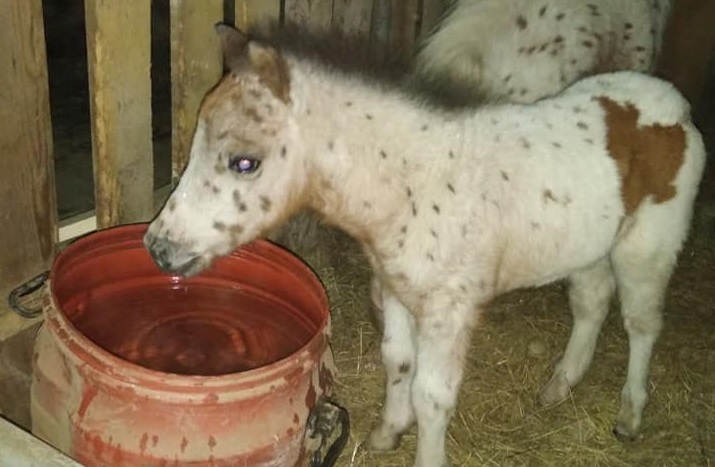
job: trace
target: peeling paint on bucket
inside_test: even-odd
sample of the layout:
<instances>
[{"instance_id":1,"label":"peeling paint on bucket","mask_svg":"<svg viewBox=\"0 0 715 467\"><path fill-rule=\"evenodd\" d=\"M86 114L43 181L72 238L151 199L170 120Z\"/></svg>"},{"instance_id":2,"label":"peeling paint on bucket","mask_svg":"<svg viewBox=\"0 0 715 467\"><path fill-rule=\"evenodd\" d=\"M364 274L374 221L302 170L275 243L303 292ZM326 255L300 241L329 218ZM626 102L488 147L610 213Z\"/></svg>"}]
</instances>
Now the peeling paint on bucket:
<instances>
[{"instance_id":1,"label":"peeling paint on bucket","mask_svg":"<svg viewBox=\"0 0 715 467\"><path fill-rule=\"evenodd\" d=\"M88 466L246 466L257 467L305 465L304 436L308 415L319 400L331 392L334 367L329 346L329 315L326 294L311 270L291 254L268 242L256 241L219 260L202 275L186 279L160 273L141 243L146 224L110 228L75 241L55 259L45 297L45 320L36 340L32 389L32 433Z\"/></svg>"}]
</instances>

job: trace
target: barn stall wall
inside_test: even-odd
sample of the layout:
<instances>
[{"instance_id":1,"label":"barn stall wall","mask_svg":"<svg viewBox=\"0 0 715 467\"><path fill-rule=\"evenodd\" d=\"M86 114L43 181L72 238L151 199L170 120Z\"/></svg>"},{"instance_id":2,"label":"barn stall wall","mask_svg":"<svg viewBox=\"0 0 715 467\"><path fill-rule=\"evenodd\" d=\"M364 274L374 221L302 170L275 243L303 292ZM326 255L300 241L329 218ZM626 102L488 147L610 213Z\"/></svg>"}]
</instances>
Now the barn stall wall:
<instances>
[{"instance_id":1,"label":"barn stall wall","mask_svg":"<svg viewBox=\"0 0 715 467\"><path fill-rule=\"evenodd\" d=\"M409 56L421 35L428 33L444 10L448 0L189 0L122 0L84 0L91 119L92 151L96 201L94 211L82 216L80 222L60 222L57 215L47 62L42 16L43 0L0 0L1 43L0 52L0 116L0 218L3 222L3 247L0 251L0 296L7 297L9 290L48 268L61 242L94 229L150 219L166 191L155 193L153 183L151 75L152 8L163 4L168 11L171 72L171 178L175 180L185 164L199 103L205 91L220 77L221 67L218 44L212 25L224 19L250 31L260 29L268 23L291 24L314 33L334 29L369 39L378 54ZM673 81L690 98L706 133L715 134L715 113L713 77L715 34L710 26L715 18L715 3L710 0L677 0L659 71L661 75ZM0 307L0 342L33 323L10 312L3 298Z\"/></svg>"}]
</instances>

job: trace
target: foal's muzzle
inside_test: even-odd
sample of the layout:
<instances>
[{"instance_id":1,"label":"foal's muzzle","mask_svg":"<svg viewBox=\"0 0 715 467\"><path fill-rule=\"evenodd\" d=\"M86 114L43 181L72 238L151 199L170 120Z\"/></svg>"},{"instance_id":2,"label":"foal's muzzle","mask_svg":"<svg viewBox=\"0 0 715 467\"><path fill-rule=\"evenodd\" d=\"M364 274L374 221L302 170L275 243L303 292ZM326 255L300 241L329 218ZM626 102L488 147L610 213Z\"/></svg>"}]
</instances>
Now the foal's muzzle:
<instances>
[{"instance_id":1,"label":"foal's muzzle","mask_svg":"<svg viewBox=\"0 0 715 467\"><path fill-rule=\"evenodd\" d=\"M148 232L144 238L144 244L149 251L153 259L160 269L167 273L188 276L196 274L203 269L203 263L200 256L187 250L183 245L163 237L159 237Z\"/></svg>"}]
</instances>

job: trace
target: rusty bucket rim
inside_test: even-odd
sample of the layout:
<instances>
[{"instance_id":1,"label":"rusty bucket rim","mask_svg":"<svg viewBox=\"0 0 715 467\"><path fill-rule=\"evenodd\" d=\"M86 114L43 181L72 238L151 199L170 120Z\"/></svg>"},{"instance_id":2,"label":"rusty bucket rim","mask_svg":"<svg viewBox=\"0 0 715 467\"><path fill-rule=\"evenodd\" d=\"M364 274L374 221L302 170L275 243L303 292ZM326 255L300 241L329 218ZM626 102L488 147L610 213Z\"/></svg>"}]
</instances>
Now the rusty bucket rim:
<instances>
[{"instance_id":1,"label":"rusty bucket rim","mask_svg":"<svg viewBox=\"0 0 715 467\"><path fill-rule=\"evenodd\" d=\"M274 264L276 256L288 262L290 266L282 265L285 273L297 275L310 287L319 300L322 316L316 333L302 346L288 356L266 365L242 372L213 375L184 375L153 370L117 356L98 345L78 330L58 304L58 299L52 286L56 277L57 271L64 260L75 251L89 242L97 242L119 230L125 231L127 235L136 235L140 240L148 226L147 222L117 226L92 232L75 240L60 252L53 262L46 285L43 313L45 319L43 326L54 326L60 344L68 349L81 368L86 369L88 364L97 378L110 378L116 382L121 382L137 392L144 391L174 393L181 398L203 395L209 390L218 388L239 390L258 389L264 384L270 384L270 390L279 389L276 384L276 375L288 374L295 378L311 371L310 360L323 354L329 346L330 320L329 302L324 286L312 269L294 254L267 240L257 239L242 246L225 256L237 258L238 254L258 256ZM288 384L290 379L286 376L281 382ZM114 370L119 364L121 371Z\"/></svg>"}]
</instances>

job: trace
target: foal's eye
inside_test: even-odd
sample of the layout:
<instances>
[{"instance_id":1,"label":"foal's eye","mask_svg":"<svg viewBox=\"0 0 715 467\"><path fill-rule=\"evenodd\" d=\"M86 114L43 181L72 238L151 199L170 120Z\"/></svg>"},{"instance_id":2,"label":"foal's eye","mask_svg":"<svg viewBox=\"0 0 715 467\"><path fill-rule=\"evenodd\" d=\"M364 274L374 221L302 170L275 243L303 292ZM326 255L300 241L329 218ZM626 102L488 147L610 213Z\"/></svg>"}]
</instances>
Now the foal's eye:
<instances>
[{"instance_id":1,"label":"foal's eye","mask_svg":"<svg viewBox=\"0 0 715 467\"><path fill-rule=\"evenodd\" d=\"M229 157L228 164L229 169L240 174L248 174L252 173L256 171L260 165L260 160L251 157L246 155L234 155Z\"/></svg>"}]
</instances>

